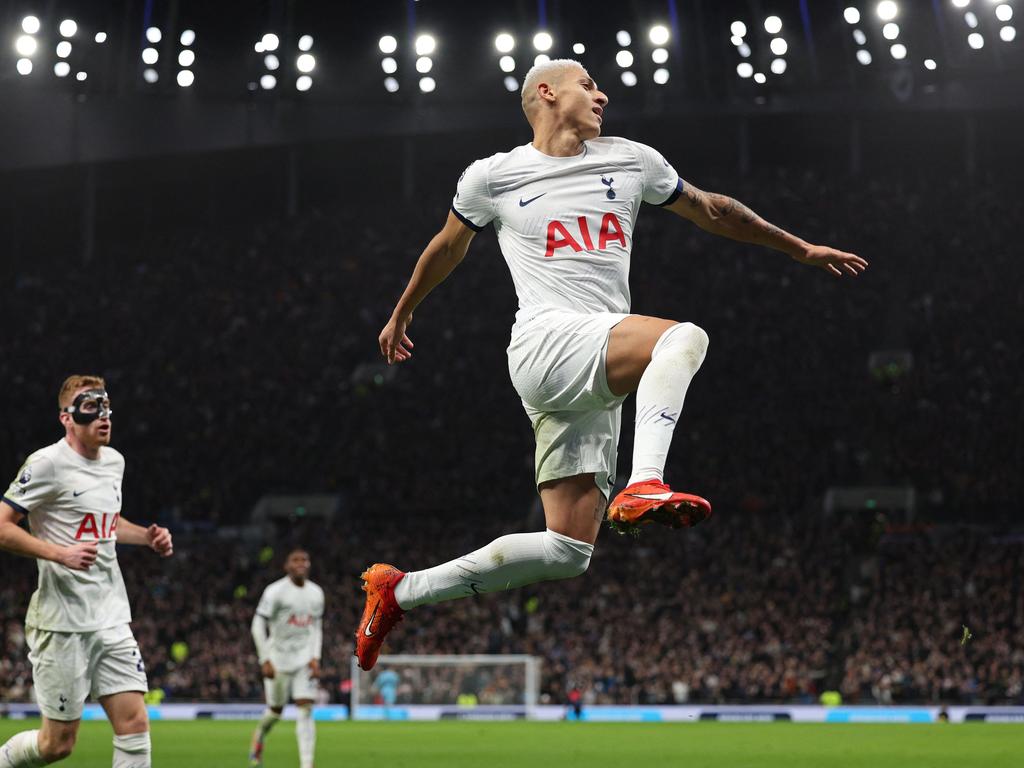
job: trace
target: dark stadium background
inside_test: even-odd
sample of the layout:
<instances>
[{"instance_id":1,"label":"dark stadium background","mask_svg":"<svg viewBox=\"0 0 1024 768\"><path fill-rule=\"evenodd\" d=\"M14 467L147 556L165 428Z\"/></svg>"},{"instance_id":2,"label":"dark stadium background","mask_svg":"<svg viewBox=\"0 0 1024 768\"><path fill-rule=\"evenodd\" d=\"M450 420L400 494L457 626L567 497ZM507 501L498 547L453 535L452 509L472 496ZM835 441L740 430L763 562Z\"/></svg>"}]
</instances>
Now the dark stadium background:
<instances>
[{"instance_id":1,"label":"dark stadium background","mask_svg":"<svg viewBox=\"0 0 1024 768\"><path fill-rule=\"evenodd\" d=\"M399 53L402 90L385 93L376 40L391 33L408 49L411 7L405 3L7 3L0 8L0 32L12 38L25 12L41 15L51 63L19 78L10 45L0 50L0 271L5 427L0 433L0 465L11 479L29 451L59 439L54 403L59 382L72 371L106 375L115 404L115 444L127 457L125 517L170 525L179 546L169 563L126 550L121 557L152 684L171 700L255 700L261 692L248 626L256 598L292 542L312 548L315 578L328 592L326 686L333 701L348 673L361 567L380 558L416 569L483 544L496 534L541 525L532 487L532 434L508 380L504 354L516 299L491 230L478 235L463 266L416 312L414 361L390 372L379 364L375 340L422 246L443 221L457 177L470 161L530 140L515 94L505 92L492 42L496 30L516 33L519 79L541 6L536 3L419 2L413 7L416 29L437 35L436 92L418 93L410 53ZM603 532L586 578L417 611L394 635L394 652L531 652L545 659L542 693L554 704L577 686L595 703L812 702L834 688L850 703L1024 703L1022 318L1021 175L1024 165L1021 44L992 37L989 3L973 3L990 38L980 52L966 46L967 29L948 3L901 2L900 24L911 55L896 63L881 44L878 20L864 20L876 61L858 65L840 2L807 3L811 33L803 27L799 1L680 3L665 87L653 85L646 29L670 13L663 2L542 4L561 55L576 38L588 44L582 60L611 98L604 131L653 144L696 185L734 195L779 226L866 257L872 268L857 281L828 279L766 251L708 236L659 210L643 210L633 253L633 311L696 321L711 334L710 353L689 394L666 476L711 499L717 513L707 526L677 534L651 530L635 543ZM33 563L4 557L0 582L0 700L25 700L29 681L20 625L36 575ZM297 35L312 33L317 64L310 92L295 92L293 68L272 93L247 88L264 70L251 45L272 28L292 51ZM175 56L177 30L196 28L196 85L179 89L166 63L156 88L143 83L138 55L148 7ZM783 18L790 67L763 86L738 78L728 23L747 18L756 61L769 42L759 23L772 10ZM248 534L249 511L265 493L338 493L342 511L330 523L300 517ZM82 47L85 84L52 76L53 25L65 15L111 35L106 48ZM917 503L824 512L828 489L913 488ZM641 83L626 89L614 59L618 28L632 30ZM620 443L620 476L629 465L629 434ZM172 660L171 645L189 645L185 662Z\"/></svg>"}]
</instances>

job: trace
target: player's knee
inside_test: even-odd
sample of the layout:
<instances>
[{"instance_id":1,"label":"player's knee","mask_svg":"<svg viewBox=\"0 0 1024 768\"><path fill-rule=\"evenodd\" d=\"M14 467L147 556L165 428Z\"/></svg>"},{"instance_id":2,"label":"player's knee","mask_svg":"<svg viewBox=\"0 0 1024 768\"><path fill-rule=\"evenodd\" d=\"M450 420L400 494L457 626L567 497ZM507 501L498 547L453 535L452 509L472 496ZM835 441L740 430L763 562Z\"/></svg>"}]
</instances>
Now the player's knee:
<instances>
[{"instance_id":1,"label":"player's knee","mask_svg":"<svg viewBox=\"0 0 1024 768\"><path fill-rule=\"evenodd\" d=\"M593 552L593 545L549 530L546 533L546 544L545 549L548 556L551 579L564 579L579 576L586 572L589 566Z\"/></svg>"},{"instance_id":2,"label":"player's knee","mask_svg":"<svg viewBox=\"0 0 1024 768\"><path fill-rule=\"evenodd\" d=\"M699 369L705 357L709 344L709 336L705 330L690 321L672 326L662 336L662 347L666 352L670 350L681 357L694 372Z\"/></svg>"},{"instance_id":3,"label":"player's knee","mask_svg":"<svg viewBox=\"0 0 1024 768\"><path fill-rule=\"evenodd\" d=\"M267 707L274 716L280 717L283 712L283 707Z\"/></svg>"},{"instance_id":4,"label":"player's knee","mask_svg":"<svg viewBox=\"0 0 1024 768\"><path fill-rule=\"evenodd\" d=\"M76 735L72 732L64 732L50 733L43 731L39 735L38 746L40 757L47 763L56 762L67 758L72 754L76 741Z\"/></svg>"}]
</instances>

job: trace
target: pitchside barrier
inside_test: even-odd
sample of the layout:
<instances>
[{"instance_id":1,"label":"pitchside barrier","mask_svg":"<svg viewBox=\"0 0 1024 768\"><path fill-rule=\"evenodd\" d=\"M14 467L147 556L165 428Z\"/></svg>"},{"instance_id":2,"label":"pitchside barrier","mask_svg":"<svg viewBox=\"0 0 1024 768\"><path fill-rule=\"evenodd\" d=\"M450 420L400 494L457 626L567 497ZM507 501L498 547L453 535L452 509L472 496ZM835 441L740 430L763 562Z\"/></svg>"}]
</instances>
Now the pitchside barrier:
<instances>
[{"instance_id":1,"label":"pitchside barrier","mask_svg":"<svg viewBox=\"0 0 1024 768\"><path fill-rule=\"evenodd\" d=\"M760 705L706 706L583 706L581 720L595 722L647 722L682 723L706 721L733 722L769 722L786 721L812 723L932 723L940 721L940 712L945 711L951 723L976 722L1024 724L1024 706L989 707L955 706L944 708L937 706L895 706L891 707L853 706L826 707L802 705ZM360 706L355 714L359 720L419 721L456 720L522 720L555 721L575 719L571 709L563 706L541 705L532 707L489 705L465 706L414 705L378 706ZM148 707L151 720L255 720L265 711L262 704L219 704L191 703L157 705ZM40 717L36 704L0 704L0 717L19 719ZM314 719L318 721L346 721L352 713L343 704L314 707ZM105 720L105 714L98 704L86 704L82 720ZM295 719L295 706L287 706L283 714L284 719Z\"/></svg>"}]
</instances>

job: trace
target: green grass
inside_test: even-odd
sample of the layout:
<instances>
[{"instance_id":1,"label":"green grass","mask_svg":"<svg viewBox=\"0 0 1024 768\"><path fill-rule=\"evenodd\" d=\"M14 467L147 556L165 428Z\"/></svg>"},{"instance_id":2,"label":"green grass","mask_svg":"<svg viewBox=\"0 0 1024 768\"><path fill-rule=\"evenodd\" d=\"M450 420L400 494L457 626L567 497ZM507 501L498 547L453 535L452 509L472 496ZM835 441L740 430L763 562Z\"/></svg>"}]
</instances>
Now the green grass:
<instances>
[{"instance_id":1,"label":"green grass","mask_svg":"<svg viewBox=\"0 0 1024 768\"><path fill-rule=\"evenodd\" d=\"M319 768L370 766L377 768L594 768L632 766L707 768L855 768L1018 768L1024 764L1024 726L1005 724L877 724L705 723L659 724L433 722L429 723L317 723ZM244 768L252 722L156 722L153 727L154 765L160 768ZM83 723L76 752L64 765L85 768L110 767L110 730L105 723ZM298 768L293 724L281 723L266 741L265 768ZM1 720L0 743L15 732L38 725L30 721Z\"/></svg>"}]
</instances>

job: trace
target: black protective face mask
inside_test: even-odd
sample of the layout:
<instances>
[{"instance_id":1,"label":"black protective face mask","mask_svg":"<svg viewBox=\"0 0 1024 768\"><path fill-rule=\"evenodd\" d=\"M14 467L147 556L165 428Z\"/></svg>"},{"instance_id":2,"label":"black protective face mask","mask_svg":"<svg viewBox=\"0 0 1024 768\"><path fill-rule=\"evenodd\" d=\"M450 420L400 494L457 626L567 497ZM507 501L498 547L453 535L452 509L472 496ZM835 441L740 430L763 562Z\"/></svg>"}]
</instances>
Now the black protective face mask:
<instances>
[{"instance_id":1,"label":"black protective face mask","mask_svg":"<svg viewBox=\"0 0 1024 768\"><path fill-rule=\"evenodd\" d=\"M74 400L71 406L63 408L62 412L71 414L74 421L80 425L87 425L100 418L110 418L112 414L108 393L103 389L95 388L80 393Z\"/></svg>"}]
</instances>

